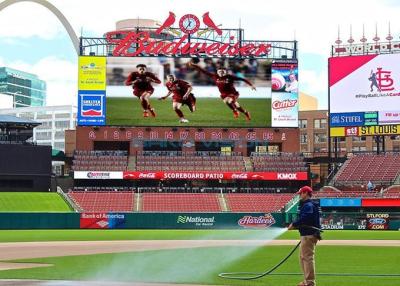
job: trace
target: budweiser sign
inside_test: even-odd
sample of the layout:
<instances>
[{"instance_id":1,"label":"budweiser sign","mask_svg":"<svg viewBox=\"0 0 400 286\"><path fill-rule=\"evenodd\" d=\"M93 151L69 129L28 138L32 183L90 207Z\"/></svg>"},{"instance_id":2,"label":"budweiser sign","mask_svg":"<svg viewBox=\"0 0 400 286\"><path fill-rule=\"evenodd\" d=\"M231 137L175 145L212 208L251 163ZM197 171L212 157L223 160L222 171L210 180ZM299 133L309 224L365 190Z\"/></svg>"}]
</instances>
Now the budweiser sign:
<instances>
[{"instance_id":1,"label":"budweiser sign","mask_svg":"<svg viewBox=\"0 0 400 286\"><path fill-rule=\"evenodd\" d=\"M238 220L238 225L247 228L267 228L274 224L276 222L273 216L269 213L262 216L255 217L253 216L245 216Z\"/></svg>"},{"instance_id":2,"label":"budweiser sign","mask_svg":"<svg viewBox=\"0 0 400 286\"><path fill-rule=\"evenodd\" d=\"M221 25L215 25L208 12L204 13L202 20L204 27L200 29L200 22L199 18L192 14L187 14L181 17L179 24L180 31L176 28L172 28L175 22L175 14L172 11L162 25L155 32L145 31L128 31L124 30L108 32L106 35L106 41L115 47L112 52L113 56L123 56L132 57L144 55L170 55L195 56L200 55L216 56L214 55L231 57L238 56L259 56L268 55L271 50L271 44L263 44L244 43L236 40L234 36L230 35L224 36L223 31L218 27ZM228 42L207 41L202 35L213 30L222 38L227 39ZM170 40L160 40L160 34L169 36ZM193 41L193 35L197 33L196 41ZM175 39L170 38L173 33ZM203 43L200 39L204 39Z\"/></svg>"},{"instance_id":3,"label":"budweiser sign","mask_svg":"<svg viewBox=\"0 0 400 286\"><path fill-rule=\"evenodd\" d=\"M143 54L156 56L159 55L184 55L188 56L205 55L213 56L217 55L222 56L258 56L269 55L271 48L271 44L264 44L256 45L251 43L249 44L241 44L239 41L233 44L225 43L189 42L188 39L188 35L184 35L178 41L163 41L152 38L149 32L145 31L136 32L122 31L113 31L106 34L106 39L109 44L116 45L112 52L113 56L120 56L135 57ZM229 40L233 41L232 36Z\"/></svg>"}]
</instances>

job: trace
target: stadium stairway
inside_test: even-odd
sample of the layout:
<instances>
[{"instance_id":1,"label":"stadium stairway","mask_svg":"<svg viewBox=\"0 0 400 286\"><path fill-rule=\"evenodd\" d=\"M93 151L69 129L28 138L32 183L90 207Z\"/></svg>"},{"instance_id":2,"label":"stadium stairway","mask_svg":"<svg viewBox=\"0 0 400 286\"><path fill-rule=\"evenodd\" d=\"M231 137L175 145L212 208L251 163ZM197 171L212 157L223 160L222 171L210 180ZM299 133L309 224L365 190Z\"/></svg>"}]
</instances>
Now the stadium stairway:
<instances>
[{"instance_id":1,"label":"stadium stairway","mask_svg":"<svg viewBox=\"0 0 400 286\"><path fill-rule=\"evenodd\" d=\"M129 156L128 160L128 164L127 169L130 170L136 170L136 156Z\"/></svg>"},{"instance_id":2,"label":"stadium stairway","mask_svg":"<svg viewBox=\"0 0 400 286\"><path fill-rule=\"evenodd\" d=\"M253 170L253 164L250 157L243 157L245 168L246 171L248 172L252 172Z\"/></svg>"},{"instance_id":3,"label":"stadium stairway","mask_svg":"<svg viewBox=\"0 0 400 286\"><path fill-rule=\"evenodd\" d=\"M224 195L223 193L222 193L218 195L218 200L220 207L221 211L224 212L230 212L229 208Z\"/></svg>"},{"instance_id":4,"label":"stadium stairway","mask_svg":"<svg viewBox=\"0 0 400 286\"><path fill-rule=\"evenodd\" d=\"M142 194L140 193L136 193L135 196L135 202L133 211L135 212L139 212L141 211L142 199Z\"/></svg>"},{"instance_id":5,"label":"stadium stairway","mask_svg":"<svg viewBox=\"0 0 400 286\"><path fill-rule=\"evenodd\" d=\"M336 173L333 177L328 183L329 186L333 187L336 181L336 178L340 176L343 171L344 170L345 170L349 162L349 160L346 160L342 166L340 167L339 168L336 172ZM338 188L337 190L339 191Z\"/></svg>"}]
</instances>

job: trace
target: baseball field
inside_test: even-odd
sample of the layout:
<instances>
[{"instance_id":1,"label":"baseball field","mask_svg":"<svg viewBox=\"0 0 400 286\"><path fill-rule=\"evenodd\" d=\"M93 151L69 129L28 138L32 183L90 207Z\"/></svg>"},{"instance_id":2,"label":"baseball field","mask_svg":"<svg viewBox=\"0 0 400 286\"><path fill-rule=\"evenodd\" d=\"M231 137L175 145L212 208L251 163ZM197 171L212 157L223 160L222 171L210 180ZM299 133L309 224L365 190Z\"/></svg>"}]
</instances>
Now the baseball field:
<instances>
[{"instance_id":1,"label":"baseball field","mask_svg":"<svg viewBox=\"0 0 400 286\"><path fill-rule=\"evenodd\" d=\"M242 113L238 118L234 119L232 111L218 98L197 98L196 111L192 114L186 105L181 109L189 123L180 123L179 118L173 110L171 98L161 101L156 98L151 97L150 102L157 114L156 118L151 117L143 118L143 113L140 101L136 98L119 98L109 97L107 101L106 121L107 125L162 126L191 126L214 127L266 127L271 126L271 98L259 98L251 99L247 98L239 99L239 103L247 110L251 113L251 121L246 121L245 117Z\"/></svg>"},{"instance_id":2,"label":"baseball field","mask_svg":"<svg viewBox=\"0 0 400 286\"><path fill-rule=\"evenodd\" d=\"M197 285L295 285L302 280L298 263L298 251L272 275L251 281L226 280L218 277L218 273L239 271L262 272L276 264L287 255L297 242L298 236L297 231L270 230L86 230L0 230L0 285L151 285L151 283L162 283L156 285L172 285L176 284ZM361 275L400 274L400 231L325 231L323 240L317 245L316 257L317 279L318 285L365 285L395 286L400 284L400 276L394 277L376 276L370 277ZM322 274L336 274L336 276L327 276Z\"/></svg>"}]
</instances>

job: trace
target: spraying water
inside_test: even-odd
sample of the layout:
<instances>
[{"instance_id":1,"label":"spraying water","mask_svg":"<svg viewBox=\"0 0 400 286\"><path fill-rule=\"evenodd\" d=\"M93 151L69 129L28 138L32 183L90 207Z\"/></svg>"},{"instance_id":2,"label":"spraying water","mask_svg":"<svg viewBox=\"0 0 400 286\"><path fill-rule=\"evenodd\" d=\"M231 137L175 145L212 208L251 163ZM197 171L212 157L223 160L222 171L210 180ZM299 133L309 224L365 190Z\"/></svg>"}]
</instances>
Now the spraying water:
<instances>
[{"instance_id":1,"label":"spraying water","mask_svg":"<svg viewBox=\"0 0 400 286\"><path fill-rule=\"evenodd\" d=\"M114 255L110 261L92 273L88 274L87 280L107 281L136 281L180 283L199 283L206 278L215 274L216 269L237 261L251 254L283 234L288 229L284 228L271 227L263 230L240 230L222 231L218 235L219 240L215 240L215 234L200 235L192 242L192 246L186 241L176 241L178 248L180 243L185 242L186 248L130 253ZM202 242L200 246L210 246L213 248L199 248L199 240ZM226 236L221 238L221 233Z\"/></svg>"}]
</instances>

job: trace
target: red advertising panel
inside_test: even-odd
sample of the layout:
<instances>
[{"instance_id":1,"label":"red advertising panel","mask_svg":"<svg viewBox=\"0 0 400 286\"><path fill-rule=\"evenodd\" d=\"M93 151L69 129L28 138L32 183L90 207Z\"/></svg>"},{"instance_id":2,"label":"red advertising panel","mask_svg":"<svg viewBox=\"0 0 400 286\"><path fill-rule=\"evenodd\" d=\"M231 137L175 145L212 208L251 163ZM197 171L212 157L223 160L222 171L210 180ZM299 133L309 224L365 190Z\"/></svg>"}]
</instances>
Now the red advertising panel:
<instances>
[{"instance_id":1,"label":"red advertising panel","mask_svg":"<svg viewBox=\"0 0 400 286\"><path fill-rule=\"evenodd\" d=\"M104 229L125 228L125 214L115 213L81 213L80 220L80 229Z\"/></svg>"},{"instance_id":2,"label":"red advertising panel","mask_svg":"<svg viewBox=\"0 0 400 286\"><path fill-rule=\"evenodd\" d=\"M385 230L389 229L389 214L385 213L381 213L383 214L368 214L366 215L367 221L367 229L372 230Z\"/></svg>"},{"instance_id":3,"label":"red advertising panel","mask_svg":"<svg viewBox=\"0 0 400 286\"><path fill-rule=\"evenodd\" d=\"M400 199L387 199L384 198L380 199L362 199L362 207L400 207Z\"/></svg>"},{"instance_id":4,"label":"red advertising panel","mask_svg":"<svg viewBox=\"0 0 400 286\"><path fill-rule=\"evenodd\" d=\"M215 172L211 171L189 172L176 172L172 171L166 172L162 171L158 172L153 172L145 171L141 172L137 171L128 171L123 173L123 178L128 180L149 179L155 179L159 180L168 179L179 179L202 180L266 180L270 181L277 180L293 180L298 181L307 180L308 176L307 172Z\"/></svg>"}]
</instances>

